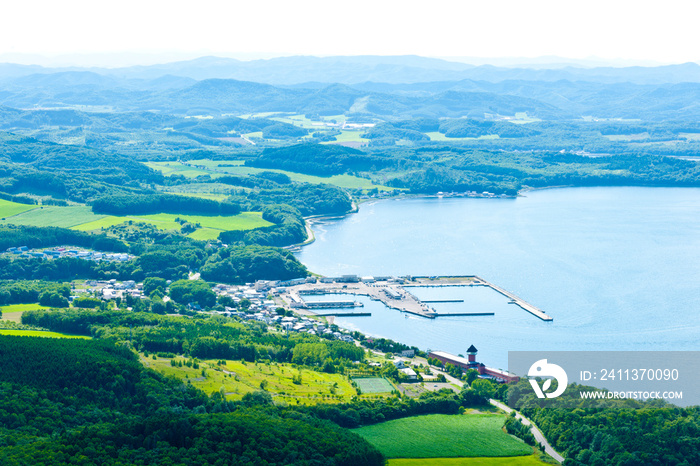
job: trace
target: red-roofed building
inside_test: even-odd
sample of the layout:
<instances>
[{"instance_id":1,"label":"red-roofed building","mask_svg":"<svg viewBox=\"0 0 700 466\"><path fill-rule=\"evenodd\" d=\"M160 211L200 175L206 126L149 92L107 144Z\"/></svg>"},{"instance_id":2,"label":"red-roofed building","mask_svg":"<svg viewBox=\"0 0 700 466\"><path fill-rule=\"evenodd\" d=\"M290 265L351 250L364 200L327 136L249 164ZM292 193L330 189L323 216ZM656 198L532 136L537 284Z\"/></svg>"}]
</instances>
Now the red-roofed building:
<instances>
[{"instance_id":1,"label":"red-roofed building","mask_svg":"<svg viewBox=\"0 0 700 466\"><path fill-rule=\"evenodd\" d=\"M464 371L471 369L477 370L482 377L494 379L495 381L508 383L518 381L519 377L506 371L501 370L488 367L483 364L476 361L476 356L478 351L472 344L467 351L467 358L440 351L431 351L428 355L429 358L433 358L439 360L444 364L449 363L460 368Z\"/></svg>"}]
</instances>

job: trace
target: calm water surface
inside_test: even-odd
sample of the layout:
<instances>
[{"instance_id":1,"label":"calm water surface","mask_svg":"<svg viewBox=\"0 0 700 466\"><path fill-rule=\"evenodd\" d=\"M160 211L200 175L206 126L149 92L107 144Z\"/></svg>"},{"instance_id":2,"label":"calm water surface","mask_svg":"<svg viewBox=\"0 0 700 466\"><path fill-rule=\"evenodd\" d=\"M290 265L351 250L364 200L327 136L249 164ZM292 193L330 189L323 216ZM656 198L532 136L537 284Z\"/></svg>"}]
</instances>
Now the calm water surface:
<instances>
[{"instance_id":1,"label":"calm water surface","mask_svg":"<svg viewBox=\"0 0 700 466\"><path fill-rule=\"evenodd\" d=\"M423 199L389 200L362 205L358 213L315 226L316 241L296 255L312 271L331 276L343 274L372 275L478 275L510 291L555 317L552 323L542 322L489 289L475 287L450 290L429 288L411 289L422 299L465 299L463 304L431 305L441 312L496 312L493 317L450 317L431 320L405 315L368 299L363 302L373 317L336 319L336 323L372 335L386 337L422 348L462 353L473 343L479 350L479 359L489 365L506 368L508 350L700 350L700 190L655 188L576 188L535 191L516 199Z\"/></svg>"}]
</instances>

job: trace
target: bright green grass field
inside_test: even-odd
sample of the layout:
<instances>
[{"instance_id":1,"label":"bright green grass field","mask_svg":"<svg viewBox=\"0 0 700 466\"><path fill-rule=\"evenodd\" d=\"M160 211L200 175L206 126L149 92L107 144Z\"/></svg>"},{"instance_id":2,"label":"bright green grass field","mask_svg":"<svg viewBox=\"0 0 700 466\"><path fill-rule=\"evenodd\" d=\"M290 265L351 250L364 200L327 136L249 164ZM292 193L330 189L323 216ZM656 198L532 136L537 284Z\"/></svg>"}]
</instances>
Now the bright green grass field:
<instances>
[{"instance_id":1,"label":"bright green grass field","mask_svg":"<svg viewBox=\"0 0 700 466\"><path fill-rule=\"evenodd\" d=\"M124 217L118 216L106 216L101 219L76 226L73 229L85 231L98 230L102 228L108 228L131 220L135 222L143 222L151 224L162 230L179 230L181 225L174 220L177 218L184 219L191 223L199 223L202 228L188 235L194 239L207 240L217 238L221 231L236 230L245 230L268 226L273 224L261 218L262 212L244 212L234 216L206 216L175 214L156 214Z\"/></svg>"},{"instance_id":2,"label":"bright green grass field","mask_svg":"<svg viewBox=\"0 0 700 466\"><path fill-rule=\"evenodd\" d=\"M44 306L34 303L28 304L16 304L0 306L0 310L3 314L12 313L22 312L32 310L36 310L49 309L49 307Z\"/></svg>"},{"instance_id":3,"label":"bright green grass field","mask_svg":"<svg viewBox=\"0 0 700 466\"><path fill-rule=\"evenodd\" d=\"M433 458L456 457L502 457L530 455L533 451L531 447L501 430L505 420L504 415L490 414L470 414L468 415L427 415L394 420L353 430L376 447L389 458Z\"/></svg>"},{"instance_id":4,"label":"bright green grass field","mask_svg":"<svg viewBox=\"0 0 700 466\"><path fill-rule=\"evenodd\" d=\"M261 212L246 212L233 216L210 216L171 214L156 214L137 216L111 216L94 214L89 206L47 206L43 207L31 206L0 200L0 215L8 215L0 224L6 224L27 225L45 227L50 226L68 228L84 231L98 230L120 224L130 220L140 222L150 223L162 230L179 230L182 226L174 220L178 217L192 223L199 223L202 227L188 236L195 239L204 240L216 239L221 231L253 229L272 225L273 224L263 219ZM8 216L14 212L13 217Z\"/></svg>"},{"instance_id":5,"label":"bright green grass field","mask_svg":"<svg viewBox=\"0 0 700 466\"><path fill-rule=\"evenodd\" d=\"M307 404L348 402L356 393L353 387L342 374L330 374L302 369L302 381L300 385L294 384L292 379L299 374L299 369L286 364L243 363L239 361L227 361L225 366L218 366L215 361L201 361L199 370L187 367L171 367L170 359L162 358L153 359L141 357L142 364L166 375L172 375L184 380L190 381L193 385L208 394L223 390L228 399L239 400L247 393L262 389L260 383L265 381L267 391L273 395L275 402L283 402L289 404ZM201 376L203 367L207 376ZM180 357L175 360L184 360Z\"/></svg>"},{"instance_id":6,"label":"bright green grass field","mask_svg":"<svg viewBox=\"0 0 700 466\"><path fill-rule=\"evenodd\" d=\"M10 305L0 306L0 310L2 313L2 320L11 321L18 323L21 323L21 317L23 312L33 310L49 309L48 307L42 306L38 304L14 304Z\"/></svg>"},{"instance_id":7,"label":"bright green grass field","mask_svg":"<svg viewBox=\"0 0 700 466\"><path fill-rule=\"evenodd\" d=\"M44 331L22 330L14 330L0 329L0 335L27 336L33 337L54 338L82 339L90 339L90 337L77 335L71 335L58 333L54 332Z\"/></svg>"},{"instance_id":8,"label":"bright green grass field","mask_svg":"<svg viewBox=\"0 0 700 466\"><path fill-rule=\"evenodd\" d=\"M4 218L11 217L18 214L34 209L39 207L35 205L22 204L0 199L0 218Z\"/></svg>"},{"instance_id":9,"label":"bright green grass field","mask_svg":"<svg viewBox=\"0 0 700 466\"><path fill-rule=\"evenodd\" d=\"M89 206L46 206L42 208L37 207L9 218L4 221L0 221L0 224L6 224L27 225L45 227L49 226L69 228L89 222L92 222L103 218L106 216L94 214Z\"/></svg>"},{"instance_id":10,"label":"bright green grass field","mask_svg":"<svg viewBox=\"0 0 700 466\"><path fill-rule=\"evenodd\" d=\"M414 458L390 459L387 466L499 466L503 465L510 466L541 466L546 463L541 462L535 455L528 456L493 458L478 457L474 458Z\"/></svg>"}]
</instances>

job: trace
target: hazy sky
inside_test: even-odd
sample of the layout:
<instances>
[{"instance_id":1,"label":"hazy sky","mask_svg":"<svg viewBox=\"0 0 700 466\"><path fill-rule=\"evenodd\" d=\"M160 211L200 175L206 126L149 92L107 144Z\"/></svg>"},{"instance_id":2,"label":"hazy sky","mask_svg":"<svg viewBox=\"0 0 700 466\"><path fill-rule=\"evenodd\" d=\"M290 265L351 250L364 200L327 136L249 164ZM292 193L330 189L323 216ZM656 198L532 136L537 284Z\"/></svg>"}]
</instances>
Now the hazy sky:
<instances>
[{"instance_id":1,"label":"hazy sky","mask_svg":"<svg viewBox=\"0 0 700 466\"><path fill-rule=\"evenodd\" d=\"M635 1L621 0L477 0L352 0L346 1L322 0L166 0L89 0L22 0L5 4L0 22L0 61L33 61L26 54L53 56L103 54L103 61L115 59L114 53L142 54L129 59L133 61L168 61L174 58L207 55L231 56L245 59L285 55L395 55L410 54L445 57L535 57L551 55L579 59L592 57L677 63L700 60L700 29L697 25L700 0ZM95 57L62 57L66 60L100 61Z\"/></svg>"}]
</instances>

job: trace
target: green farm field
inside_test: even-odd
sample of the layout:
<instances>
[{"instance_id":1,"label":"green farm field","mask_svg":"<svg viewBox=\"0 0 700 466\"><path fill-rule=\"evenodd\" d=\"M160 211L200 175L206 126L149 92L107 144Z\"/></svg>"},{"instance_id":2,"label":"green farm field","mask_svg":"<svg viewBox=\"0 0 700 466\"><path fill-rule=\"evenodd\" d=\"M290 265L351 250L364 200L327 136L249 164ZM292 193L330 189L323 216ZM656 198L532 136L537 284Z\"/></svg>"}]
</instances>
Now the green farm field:
<instances>
[{"instance_id":1,"label":"green farm field","mask_svg":"<svg viewBox=\"0 0 700 466\"><path fill-rule=\"evenodd\" d=\"M354 142L369 143L371 140L363 138L360 136L365 132L362 130L341 130L341 134L336 136L336 142Z\"/></svg>"},{"instance_id":2,"label":"green farm field","mask_svg":"<svg viewBox=\"0 0 700 466\"><path fill-rule=\"evenodd\" d=\"M412 458L390 459L387 466L503 466L541 466L545 464L534 455L527 456L494 458L483 457L461 458Z\"/></svg>"},{"instance_id":3,"label":"green farm field","mask_svg":"<svg viewBox=\"0 0 700 466\"><path fill-rule=\"evenodd\" d=\"M53 206L42 207L30 206L32 210L21 211L12 217L7 217L4 221L0 221L0 225L7 224L27 225L43 227L51 226L67 228L83 231L89 231L98 230L121 224L128 221L149 223L162 230L179 230L182 226L174 220L180 218L194 224L200 224L201 228L189 235L193 239L204 240L216 239L221 231L236 230L248 230L272 225L273 224L263 219L261 212L243 212L234 216L211 216L172 214L156 214L136 216L115 216L94 214L89 206L69 206L65 207ZM23 204L9 203L3 200L5 210L9 212L17 206L24 206Z\"/></svg>"},{"instance_id":4,"label":"green farm field","mask_svg":"<svg viewBox=\"0 0 700 466\"><path fill-rule=\"evenodd\" d=\"M0 218L12 217L12 216L34 209L39 208L35 205L21 204L1 199L0 198Z\"/></svg>"},{"instance_id":5,"label":"green farm field","mask_svg":"<svg viewBox=\"0 0 700 466\"><path fill-rule=\"evenodd\" d=\"M157 214L134 216L106 216L98 220L76 226L74 229L86 231L106 228L126 222L130 220L136 222L143 222L155 225L158 228L164 230L179 230L181 225L174 220L177 218L184 219L191 223L199 223L203 229L210 229L219 231L234 230L243 230L257 228L271 225L271 223L263 219L261 212L244 212L234 216L206 216L175 214L167 214L163 213Z\"/></svg>"},{"instance_id":6,"label":"green farm field","mask_svg":"<svg viewBox=\"0 0 700 466\"><path fill-rule=\"evenodd\" d=\"M3 314L10 313L22 312L26 311L33 310L49 309L49 307L44 306L34 303L30 303L28 304L15 304L0 306L0 310Z\"/></svg>"},{"instance_id":7,"label":"green farm field","mask_svg":"<svg viewBox=\"0 0 700 466\"><path fill-rule=\"evenodd\" d=\"M262 383L277 403L298 404L334 403L347 402L356 395L356 391L344 376L339 374L330 374L301 369L301 384L294 384L292 379L299 374L300 369L287 364L244 363L240 361L226 361L226 365L217 365L215 360L200 361L198 370L186 366L180 367L171 366L171 360L166 358L154 359L141 357L143 364L167 375L171 375L190 382L196 387L209 394L223 390L228 399L239 400L247 393L260 390ZM178 360L185 361L180 358L174 358ZM203 368L206 375L202 375Z\"/></svg>"},{"instance_id":8,"label":"green farm field","mask_svg":"<svg viewBox=\"0 0 700 466\"><path fill-rule=\"evenodd\" d=\"M14 304L10 305L0 306L0 312L2 312L2 320L11 321L18 323L21 323L21 317L23 312L33 310L39 310L48 309L50 308L34 303L32 304Z\"/></svg>"},{"instance_id":9,"label":"green farm field","mask_svg":"<svg viewBox=\"0 0 700 466\"><path fill-rule=\"evenodd\" d=\"M492 414L469 414L467 415L427 415L394 420L353 430L376 447L389 458L434 458L457 457L506 457L532 455L533 448L506 433L502 429L505 419L504 415Z\"/></svg>"},{"instance_id":10,"label":"green farm field","mask_svg":"<svg viewBox=\"0 0 700 466\"><path fill-rule=\"evenodd\" d=\"M55 338L80 339L91 339L87 336L75 335L71 335L54 332L46 331L22 330L0 329L0 335L27 336L32 337Z\"/></svg>"},{"instance_id":11,"label":"green farm field","mask_svg":"<svg viewBox=\"0 0 700 466\"><path fill-rule=\"evenodd\" d=\"M36 206L31 210L26 211L0 221L0 224L9 224L39 226L50 226L66 228L74 227L88 222L92 222L103 218L106 216L94 214L89 206L68 206L64 207L56 206ZM16 204L21 206L23 204Z\"/></svg>"}]
</instances>

